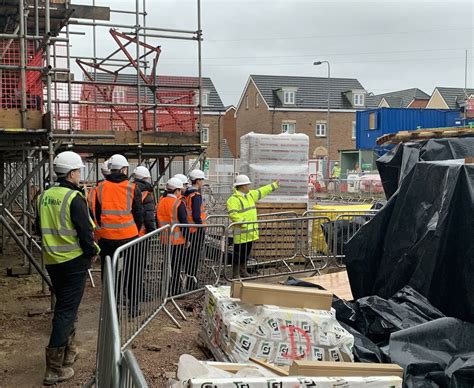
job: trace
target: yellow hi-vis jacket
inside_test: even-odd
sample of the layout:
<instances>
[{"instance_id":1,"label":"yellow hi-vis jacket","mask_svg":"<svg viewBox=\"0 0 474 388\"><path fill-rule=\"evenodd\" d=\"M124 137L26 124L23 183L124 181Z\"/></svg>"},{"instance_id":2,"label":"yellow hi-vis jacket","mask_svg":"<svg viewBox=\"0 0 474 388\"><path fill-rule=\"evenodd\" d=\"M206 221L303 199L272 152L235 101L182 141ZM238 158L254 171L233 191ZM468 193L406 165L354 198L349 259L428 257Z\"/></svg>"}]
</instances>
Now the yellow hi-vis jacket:
<instances>
[{"instance_id":1,"label":"yellow hi-vis jacket","mask_svg":"<svg viewBox=\"0 0 474 388\"><path fill-rule=\"evenodd\" d=\"M255 190L251 190L246 195L234 188L234 192L227 201L227 208L228 214L232 222L248 222L257 221L257 212L255 202L260 200L278 188L278 182L273 183L259 188ZM258 224L247 224L235 226L233 232L234 244L240 244L258 240L259 236L258 228Z\"/></svg>"}]
</instances>

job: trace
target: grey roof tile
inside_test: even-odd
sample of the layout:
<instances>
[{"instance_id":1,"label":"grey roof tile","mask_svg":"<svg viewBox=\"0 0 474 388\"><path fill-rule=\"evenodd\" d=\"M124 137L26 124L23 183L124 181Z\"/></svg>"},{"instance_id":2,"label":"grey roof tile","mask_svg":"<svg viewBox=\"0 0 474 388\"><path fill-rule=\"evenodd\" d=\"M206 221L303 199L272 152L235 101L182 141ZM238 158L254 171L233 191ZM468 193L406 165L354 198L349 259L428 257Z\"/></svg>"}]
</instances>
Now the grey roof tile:
<instances>
[{"instance_id":1,"label":"grey roof tile","mask_svg":"<svg viewBox=\"0 0 474 388\"><path fill-rule=\"evenodd\" d=\"M450 109L459 109L458 102L464 100L465 96L464 89L462 88L439 87L438 87L436 88L443 98ZM474 89L465 89L468 96L474 93Z\"/></svg>"},{"instance_id":2,"label":"grey roof tile","mask_svg":"<svg viewBox=\"0 0 474 388\"><path fill-rule=\"evenodd\" d=\"M294 109L324 109L327 107L328 87L328 79L324 77L279 76L267 75L250 75L265 100L270 107L284 107L277 95L277 90L286 87L293 87L297 88L295 99L296 99ZM364 88L357 79L339 78L330 78L331 99L331 109L353 109L352 105L344 95L344 92L357 89L364 90Z\"/></svg>"},{"instance_id":3,"label":"grey roof tile","mask_svg":"<svg viewBox=\"0 0 474 388\"><path fill-rule=\"evenodd\" d=\"M368 108L377 108L382 100L385 99L389 105L393 108L406 108L411 103L413 99L429 100L431 96L417 88L412 88L408 89L370 96L366 97L366 104Z\"/></svg>"}]
</instances>

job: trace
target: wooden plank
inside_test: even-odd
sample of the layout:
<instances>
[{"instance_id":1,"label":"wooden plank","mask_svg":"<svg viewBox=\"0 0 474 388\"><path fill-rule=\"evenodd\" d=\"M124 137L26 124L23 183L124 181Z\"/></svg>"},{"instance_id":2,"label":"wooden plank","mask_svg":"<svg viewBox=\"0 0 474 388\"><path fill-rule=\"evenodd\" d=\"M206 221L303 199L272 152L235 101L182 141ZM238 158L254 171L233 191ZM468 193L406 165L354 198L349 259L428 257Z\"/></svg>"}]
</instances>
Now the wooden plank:
<instances>
[{"instance_id":1,"label":"wooden plank","mask_svg":"<svg viewBox=\"0 0 474 388\"><path fill-rule=\"evenodd\" d=\"M403 376L403 368L398 365L394 364L358 363L340 362L312 361L295 360L290 367L289 376L303 376L340 377L348 376L359 377L384 376L396 376L402 378Z\"/></svg>"},{"instance_id":2,"label":"wooden plank","mask_svg":"<svg viewBox=\"0 0 474 388\"><path fill-rule=\"evenodd\" d=\"M330 310L332 302L332 294L326 291L303 287L275 285L260 283L255 283L243 282L240 291L240 299L243 303L261 305L272 305L295 308L304 308L324 310Z\"/></svg>"},{"instance_id":3,"label":"wooden plank","mask_svg":"<svg viewBox=\"0 0 474 388\"><path fill-rule=\"evenodd\" d=\"M20 110L14 109L0 109L0 128L7 128L5 129L14 128L22 128L21 121L21 115ZM27 110L27 124L24 129L43 129L42 116L42 112L34 110Z\"/></svg>"},{"instance_id":4,"label":"wooden plank","mask_svg":"<svg viewBox=\"0 0 474 388\"><path fill-rule=\"evenodd\" d=\"M341 271L339 272L333 273L317 276L302 278L301 280L318 285L323 287L330 292L331 292L340 298L347 300L353 300L349 279L346 271Z\"/></svg>"},{"instance_id":5,"label":"wooden plank","mask_svg":"<svg viewBox=\"0 0 474 388\"><path fill-rule=\"evenodd\" d=\"M93 6L74 4L70 4L68 8L74 11L72 15L73 18L88 19L93 19L106 21L110 21L110 8L101 6Z\"/></svg>"},{"instance_id":6,"label":"wooden plank","mask_svg":"<svg viewBox=\"0 0 474 388\"><path fill-rule=\"evenodd\" d=\"M276 366L270 364L264 361L257 358L251 357L248 359L256 364L261 366L265 368L275 374L279 376L289 376L289 372L282 369Z\"/></svg>"}]
</instances>

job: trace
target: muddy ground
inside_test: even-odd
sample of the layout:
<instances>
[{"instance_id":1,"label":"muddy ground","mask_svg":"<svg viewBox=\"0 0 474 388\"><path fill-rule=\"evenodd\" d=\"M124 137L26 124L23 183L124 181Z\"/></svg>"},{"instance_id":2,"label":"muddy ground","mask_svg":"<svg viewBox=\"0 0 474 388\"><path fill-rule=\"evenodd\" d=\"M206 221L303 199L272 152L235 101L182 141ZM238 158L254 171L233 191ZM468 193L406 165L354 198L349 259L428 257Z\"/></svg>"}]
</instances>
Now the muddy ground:
<instances>
[{"instance_id":1,"label":"muddy ground","mask_svg":"<svg viewBox=\"0 0 474 388\"><path fill-rule=\"evenodd\" d=\"M10 265L21 262L10 255L0 257L0 387L41 387L45 367L44 350L49 338L51 323L50 302L49 295L42 295L40 277L37 275L16 277L7 277L5 268ZM200 309L202 293L179 302L187 317L187 321L181 321L183 327L178 330L164 313L160 313L146 329L137 338L132 345L134 353L151 387L164 387L169 377L175 373L179 357L182 353L189 353L201 359L208 359L196 342L200 328ZM66 387L82 386L92 379L94 370L100 299L100 273L93 274L97 287L93 289L89 280L80 309L77 335L80 343L81 355L74 367L75 373L73 380L60 385Z\"/></svg>"}]
</instances>

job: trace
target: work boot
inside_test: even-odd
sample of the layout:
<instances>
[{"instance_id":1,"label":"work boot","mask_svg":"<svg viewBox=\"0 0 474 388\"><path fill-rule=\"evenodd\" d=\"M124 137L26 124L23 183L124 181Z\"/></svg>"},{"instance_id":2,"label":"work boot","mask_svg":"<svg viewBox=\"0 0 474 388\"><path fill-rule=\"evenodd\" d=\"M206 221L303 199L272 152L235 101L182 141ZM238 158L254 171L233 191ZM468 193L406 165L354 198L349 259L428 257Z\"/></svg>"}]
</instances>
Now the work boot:
<instances>
[{"instance_id":1,"label":"work boot","mask_svg":"<svg viewBox=\"0 0 474 388\"><path fill-rule=\"evenodd\" d=\"M252 276L247 270L247 260L243 260L240 264L240 277L243 278L247 278Z\"/></svg>"},{"instance_id":2,"label":"work boot","mask_svg":"<svg viewBox=\"0 0 474 388\"><path fill-rule=\"evenodd\" d=\"M75 340L75 332L72 332L74 333L70 335L68 339L68 343L65 349L65 354L63 364L63 366L68 367L72 366L77 359L78 359L79 353L76 341Z\"/></svg>"},{"instance_id":3,"label":"work boot","mask_svg":"<svg viewBox=\"0 0 474 388\"><path fill-rule=\"evenodd\" d=\"M65 381L70 380L74 375L74 370L69 367L63 367L64 358L65 354L65 347L61 347L57 348L46 348L46 367L45 376L43 382L44 385L53 385Z\"/></svg>"}]
</instances>

